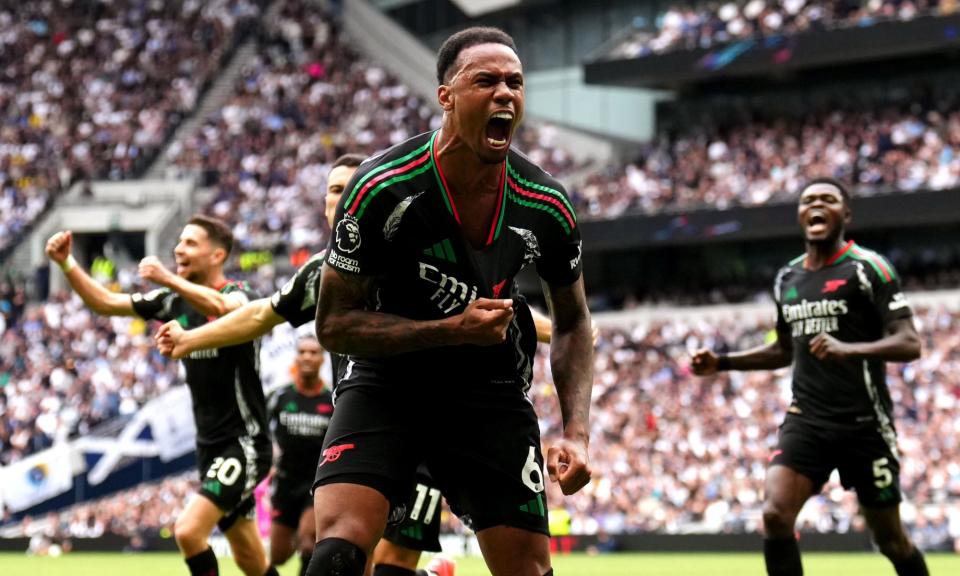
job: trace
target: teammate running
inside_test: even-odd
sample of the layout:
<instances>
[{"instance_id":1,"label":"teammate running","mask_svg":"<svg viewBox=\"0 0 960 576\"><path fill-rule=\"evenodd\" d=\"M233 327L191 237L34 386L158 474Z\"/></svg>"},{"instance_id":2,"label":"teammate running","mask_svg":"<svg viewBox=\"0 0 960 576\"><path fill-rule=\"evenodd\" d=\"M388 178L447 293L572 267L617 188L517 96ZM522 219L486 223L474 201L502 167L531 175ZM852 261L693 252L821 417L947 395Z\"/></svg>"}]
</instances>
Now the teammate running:
<instances>
[{"instance_id":1,"label":"teammate running","mask_svg":"<svg viewBox=\"0 0 960 576\"><path fill-rule=\"evenodd\" d=\"M320 274L326 250L315 255L303 265L285 286L271 297L254 301L219 319L192 330L184 331L178 322L170 322L161 327L156 337L160 353L176 358L182 358L200 349L240 344L262 336L284 321L296 327L313 321L320 288ZM392 574L417 574L421 576L453 576L455 568L453 561L436 555L424 570L415 573L422 551L440 552L439 529L441 508L438 504L439 492L426 470L420 470L408 502L399 510L408 512L403 519L388 526L373 556L374 576L388 576ZM286 471L284 460L277 465L287 476L299 478L296 482L286 482L273 492L274 506L282 508L306 500L307 505L313 505L309 495L315 469L321 451L318 445L312 454L302 456L302 461L309 461L310 475L304 478L299 472ZM345 154L335 161L328 176L325 214L331 227L337 203L345 187L365 157L355 154ZM313 513L302 516L298 524L293 524L294 511L290 511L287 526L298 527L300 542L309 542L309 547L300 551L305 566L313 549L315 530ZM277 565L281 564L290 556L290 534L271 537L271 561ZM332 353L334 388L340 371L340 355ZM549 320L541 317L538 322L549 327ZM275 548L274 543L282 541L283 550ZM296 489L288 489L288 485L295 485Z\"/></svg>"},{"instance_id":2,"label":"teammate running","mask_svg":"<svg viewBox=\"0 0 960 576\"><path fill-rule=\"evenodd\" d=\"M275 390L268 398L268 414L278 451L276 455L271 487L272 516L270 542L270 561L275 566L282 566L299 549L301 559L300 575L305 572L315 541L315 530L310 492L315 465L329 421L334 409L331 391L325 385L319 374L324 358L322 349L314 336L303 336L297 342L294 382Z\"/></svg>"},{"instance_id":3,"label":"teammate running","mask_svg":"<svg viewBox=\"0 0 960 576\"><path fill-rule=\"evenodd\" d=\"M237 346L200 349L184 359L187 383L191 392L197 431L197 458L201 476L201 489L177 518L174 529L175 539L193 575L214 576L219 573L217 560L207 540L216 525L226 535L238 566L248 576L275 575L276 571L268 565L255 523L251 519L254 509L253 489L270 471L271 447L267 432L266 406L257 367L258 344L253 342ZM220 220L199 215L191 218L181 233L175 252L177 267L175 274L166 269L156 257L145 257L140 264L140 276L163 287L144 294L123 294L111 292L92 279L77 263L71 253L73 236L70 231L58 232L46 244L46 254L60 266L72 288L95 313L113 316L139 316L145 319L173 320L187 327L194 327L240 307L256 295L243 283L227 280L222 269L229 256L233 240L229 227Z\"/></svg>"},{"instance_id":4,"label":"teammate running","mask_svg":"<svg viewBox=\"0 0 960 576\"><path fill-rule=\"evenodd\" d=\"M806 253L779 270L773 290L778 310L777 341L745 352L719 355L709 350L699 350L692 359L693 372L702 376L725 370L769 370L794 365L793 399L780 431L779 442L767 472L763 515L765 531L764 552L768 574L772 576L802 575L801 558L794 533L796 518L807 499L820 491L834 469L838 469L843 487L855 489L876 544L901 576L928 575L923 555L908 538L900 518L899 462L891 398L885 382L885 361L908 362L920 357L920 339L912 322L912 312L901 291L897 274L884 258L844 238L852 215L848 193L842 183L826 177L809 182L801 192L797 217L805 235Z\"/></svg>"},{"instance_id":5,"label":"teammate running","mask_svg":"<svg viewBox=\"0 0 960 576\"><path fill-rule=\"evenodd\" d=\"M415 137L365 162L347 187L338 209L318 305L317 330L324 347L350 356L338 382L336 410L329 429L315 487L318 540L307 574L360 576L393 506L404 504L418 463L424 460L454 511L472 521L488 566L494 576L551 574L539 426L528 396L535 343L533 322L515 291L513 279L525 265L534 263L545 285L553 316L552 367L564 421L564 438L548 450L548 474L570 495L588 483L588 418L592 371L591 326L581 279L579 231L573 210L559 183L509 146L524 109L523 72L512 38L496 28L472 28L451 36L440 49L438 60L438 99L444 113L440 130Z\"/></svg>"}]
</instances>

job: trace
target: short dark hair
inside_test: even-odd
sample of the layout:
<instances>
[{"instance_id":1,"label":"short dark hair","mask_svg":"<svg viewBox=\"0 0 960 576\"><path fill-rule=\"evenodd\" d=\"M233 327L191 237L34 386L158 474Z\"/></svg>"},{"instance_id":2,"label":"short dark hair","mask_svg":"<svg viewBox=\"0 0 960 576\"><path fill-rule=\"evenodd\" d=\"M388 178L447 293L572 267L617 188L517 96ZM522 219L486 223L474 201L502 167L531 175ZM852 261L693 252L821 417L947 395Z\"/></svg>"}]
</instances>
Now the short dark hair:
<instances>
[{"instance_id":1,"label":"short dark hair","mask_svg":"<svg viewBox=\"0 0 960 576\"><path fill-rule=\"evenodd\" d=\"M332 164L331 169L342 166L353 167L358 167L366 158L364 155L355 153L346 153L337 158Z\"/></svg>"},{"instance_id":2,"label":"short dark hair","mask_svg":"<svg viewBox=\"0 0 960 576\"><path fill-rule=\"evenodd\" d=\"M228 258L231 252L234 240L232 230L223 220L202 214L196 214L191 217L186 224L191 225L195 225L204 229L212 242L224 248Z\"/></svg>"},{"instance_id":3,"label":"short dark hair","mask_svg":"<svg viewBox=\"0 0 960 576\"><path fill-rule=\"evenodd\" d=\"M824 184L832 186L838 189L840 192L844 202L849 205L851 200L850 192L846 184L838 179L831 177L824 176L814 178L804 183L804 184L800 189L800 195L809 188L815 185Z\"/></svg>"},{"instance_id":4,"label":"short dark hair","mask_svg":"<svg viewBox=\"0 0 960 576\"><path fill-rule=\"evenodd\" d=\"M471 27L455 33L446 39L439 49L437 57L437 78L440 85L444 84L449 71L455 64L461 52L466 49L478 45L491 43L500 44L508 47L517 54L517 49L513 38L501 29L493 27Z\"/></svg>"}]
</instances>

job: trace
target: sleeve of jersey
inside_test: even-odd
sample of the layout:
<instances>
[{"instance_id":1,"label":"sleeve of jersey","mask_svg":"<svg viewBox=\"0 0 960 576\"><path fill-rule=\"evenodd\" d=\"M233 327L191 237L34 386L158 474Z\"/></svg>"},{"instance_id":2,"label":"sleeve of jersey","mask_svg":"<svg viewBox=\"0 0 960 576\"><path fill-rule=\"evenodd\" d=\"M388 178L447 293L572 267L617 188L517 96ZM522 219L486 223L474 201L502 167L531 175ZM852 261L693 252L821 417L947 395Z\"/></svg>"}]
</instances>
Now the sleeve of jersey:
<instances>
[{"instance_id":1,"label":"sleeve of jersey","mask_svg":"<svg viewBox=\"0 0 960 576\"><path fill-rule=\"evenodd\" d=\"M785 320L783 313L783 308L781 304L783 299L782 293L783 289L782 281L788 269L781 269L778 273L774 285L773 296L777 311L776 330L778 336L791 333L788 324Z\"/></svg>"},{"instance_id":2,"label":"sleeve of jersey","mask_svg":"<svg viewBox=\"0 0 960 576\"><path fill-rule=\"evenodd\" d=\"M223 288L223 293L226 294L241 293L245 299L247 303L253 300L260 298L260 294L245 281L231 281L228 285Z\"/></svg>"},{"instance_id":3,"label":"sleeve of jersey","mask_svg":"<svg viewBox=\"0 0 960 576\"><path fill-rule=\"evenodd\" d=\"M172 314L175 302L179 295L167 288L159 288L149 292L143 293L135 293L131 295L131 300L134 312L142 318L149 320L153 319L166 322L174 318Z\"/></svg>"},{"instance_id":4,"label":"sleeve of jersey","mask_svg":"<svg viewBox=\"0 0 960 576\"><path fill-rule=\"evenodd\" d=\"M546 223L545 245L541 247L541 254L537 261L537 274L549 284L559 286L568 286L580 278L582 270L582 244L579 227L574 209L561 185L553 181L557 188L549 188L544 186L537 190L537 200L542 207L542 221Z\"/></svg>"},{"instance_id":5,"label":"sleeve of jersey","mask_svg":"<svg viewBox=\"0 0 960 576\"><path fill-rule=\"evenodd\" d=\"M389 181L382 181L383 177L377 174L375 165L365 170L361 169L353 176L339 202L334 220L334 227L330 240L326 263L341 272L366 276L376 276L382 273L385 267L387 244L383 236L383 230L386 213L385 205L389 202Z\"/></svg>"},{"instance_id":6,"label":"sleeve of jersey","mask_svg":"<svg viewBox=\"0 0 960 576\"><path fill-rule=\"evenodd\" d=\"M892 265L884 259L878 257L874 265L868 266L873 272L873 288L875 296L874 300L885 325L896 320L912 317L912 310L902 290L899 277Z\"/></svg>"},{"instance_id":7,"label":"sleeve of jersey","mask_svg":"<svg viewBox=\"0 0 960 576\"><path fill-rule=\"evenodd\" d=\"M271 305L276 313L293 326L298 327L314 319L321 272L322 270L323 258L318 256L313 258L300 268L292 278L278 291L271 296Z\"/></svg>"}]
</instances>

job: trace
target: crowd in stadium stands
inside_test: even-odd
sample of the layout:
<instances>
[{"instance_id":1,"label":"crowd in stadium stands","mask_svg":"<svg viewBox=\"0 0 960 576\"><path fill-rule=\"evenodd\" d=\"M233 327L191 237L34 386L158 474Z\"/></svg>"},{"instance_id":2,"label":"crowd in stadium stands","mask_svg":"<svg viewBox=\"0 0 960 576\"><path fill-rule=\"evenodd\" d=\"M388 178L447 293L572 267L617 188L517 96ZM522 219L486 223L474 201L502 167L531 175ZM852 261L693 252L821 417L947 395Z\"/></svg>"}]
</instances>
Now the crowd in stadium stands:
<instances>
[{"instance_id":1,"label":"crowd in stadium stands","mask_svg":"<svg viewBox=\"0 0 960 576\"><path fill-rule=\"evenodd\" d=\"M790 396L790 371L731 373L705 379L695 378L688 369L690 352L702 346L729 351L755 345L770 337L770 326L763 318L714 321L701 319L640 322L627 329L604 329L597 348L592 410L591 455L595 478L580 495L564 500L552 484L547 495L553 508L564 507L570 513L570 529L575 533L658 531L756 532L761 526L760 508L765 465ZM960 313L928 308L917 313L924 342L924 356L914 364L888 364L888 381L894 401L902 457L903 517L925 548L951 550L960 544L960 336L951 328L960 322ZM130 333L139 331L125 319L119 324L93 322L77 305L57 300L44 307L45 315L62 320L34 320L35 328L24 331L36 350L14 354L38 359L39 375L4 386L6 402L0 421L23 422L10 407L36 405L44 416L34 417L44 437L56 436L58 428L68 429L78 411L57 391L90 375L80 403L110 405L120 412L168 385L176 374ZM92 506L87 504L60 514L60 520L74 537L105 532L153 534L175 516L194 476L189 475L154 486L143 486ZM806 506L798 524L804 532L858 531L864 529L854 494L842 490L835 479ZM560 434L560 415L545 353L538 360L532 394L546 443ZM57 356L36 343L48 325L87 327L65 341L73 342L74 369L47 370L44 358ZM84 344L101 341L101 357L127 360L112 362L114 373L105 372L106 361L89 360ZM456 530L456 523L446 514L448 528ZM1 344L21 341L8 335ZM18 453L5 444L6 456ZM28 308L26 318L37 314Z\"/></svg>"},{"instance_id":2,"label":"crowd in stadium stands","mask_svg":"<svg viewBox=\"0 0 960 576\"><path fill-rule=\"evenodd\" d=\"M159 482L142 484L132 489L74 507L60 513L50 513L41 518L25 518L20 524L18 534L31 538L30 551L38 555L48 554L51 546L57 546L68 552L72 539L91 538L112 535L130 538L128 549L134 551L146 549L148 537L172 538L172 527L178 513L186 504L190 496L195 493L198 481L194 472L169 477Z\"/></svg>"},{"instance_id":3,"label":"crowd in stadium stands","mask_svg":"<svg viewBox=\"0 0 960 576\"><path fill-rule=\"evenodd\" d=\"M946 189L960 185L960 101L955 94L922 106L920 101L901 106L880 106L873 108L836 108L799 117L778 117L770 119L743 119L720 128L707 121L677 135L662 134L644 147L637 161L620 166L608 166L594 173L572 193L581 216L612 219L628 212L654 213L666 210L686 210L705 207L716 209L763 204L795 198L801 184L812 177L830 175L856 186L858 196L893 191L909 192L921 189Z\"/></svg>"},{"instance_id":4,"label":"crowd in stadium stands","mask_svg":"<svg viewBox=\"0 0 960 576\"><path fill-rule=\"evenodd\" d=\"M10 463L65 439L85 434L98 425L118 416L133 414L148 400L179 381L177 364L164 359L156 350L145 322L135 318L108 318L95 315L74 295L53 295L45 303L24 307L22 288L9 288L4 283L0 289L0 307L11 309L3 315L9 325L0 335L0 465Z\"/></svg>"},{"instance_id":5,"label":"crowd in stadium stands","mask_svg":"<svg viewBox=\"0 0 960 576\"><path fill-rule=\"evenodd\" d=\"M285 0L277 14L265 23L258 56L245 67L232 98L194 134L171 149L171 159L181 173L198 175L202 183L216 190L208 211L233 223L235 238L244 250L271 250L281 246L293 252L304 247L315 249L325 244L323 197L329 164L345 151L370 154L439 126L439 114L383 69L364 60L341 38L339 29L319 7L301 0ZM520 138L522 148L555 171L565 169L572 161L563 153L542 143L539 133L528 129Z\"/></svg>"},{"instance_id":6,"label":"crowd in stadium stands","mask_svg":"<svg viewBox=\"0 0 960 576\"><path fill-rule=\"evenodd\" d=\"M674 5L658 15L654 23L655 31L641 29L627 35L608 53L607 58L634 58L680 50L707 48L733 41L782 35L791 35L814 29L866 26L882 21L905 21L932 13L949 13L957 8L953 0L860 0L838 1L786 0L729 0L725 2L697 2Z\"/></svg>"},{"instance_id":7,"label":"crowd in stadium stands","mask_svg":"<svg viewBox=\"0 0 960 576\"><path fill-rule=\"evenodd\" d=\"M141 172L182 118L194 109L203 86L217 71L220 58L228 51L239 32L254 23L263 0L214 0L61 2L30 0L5 4L0 11L0 145L0 250L43 211L58 194L77 180L132 177Z\"/></svg>"},{"instance_id":8,"label":"crowd in stadium stands","mask_svg":"<svg viewBox=\"0 0 960 576\"><path fill-rule=\"evenodd\" d=\"M637 324L628 330L605 331L597 348L592 410L591 454L595 477L582 494L567 500L573 532L682 531L693 529L728 532L755 531L761 527L760 505L767 458L776 440L777 429L790 398L790 370L729 373L701 380L689 371L689 355L701 346L721 350L737 350L759 344L771 336L769 324L738 319L734 321L678 320ZM902 509L905 520L928 548L960 549L960 351L960 337L953 328L960 320L960 313L931 308L917 313L925 346L922 358L912 364L888 364L888 381L894 403L902 459L901 484L907 500ZM835 479L803 511L799 523L801 530L822 532L864 530L854 494L841 489ZM560 435L560 415L544 357L540 359L533 395L546 442ZM558 490L552 484L547 498L556 507L562 501Z\"/></svg>"}]
</instances>

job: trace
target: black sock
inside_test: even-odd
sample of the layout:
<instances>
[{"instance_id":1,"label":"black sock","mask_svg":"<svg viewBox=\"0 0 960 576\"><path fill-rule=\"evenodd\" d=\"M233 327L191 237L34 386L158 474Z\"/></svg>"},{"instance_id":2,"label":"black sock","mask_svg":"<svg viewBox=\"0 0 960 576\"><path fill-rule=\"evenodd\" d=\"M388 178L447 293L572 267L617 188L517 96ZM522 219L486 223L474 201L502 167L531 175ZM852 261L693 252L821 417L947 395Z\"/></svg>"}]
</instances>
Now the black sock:
<instances>
[{"instance_id":1,"label":"black sock","mask_svg":"<svg viewBox=\"0 0 960 576\"><path fill-rule=\"evenodd\" d=\"M206 550L185 560L190 570L191 576L219 576L218 563L215 555L212 549L208 547Z\"/></svg>"},{"instance_id":2,"label":"black sock","mask_svg":"<svg viewBox=\"0 0 960 576\"><path fill-rule=\"evenodd\" d=\"M366 565L366 553L355 545L346 540L338 538L325 538L317 543L306 571L306 576L363 576Z\"/></svg>"},{"instance_id":3,"label":"black sock","mask_svg":"<svg viewBox=\"0 0 960 576\"><path fill-rule=\"evenodd\" d=\"M378 564L374 566L373 576L428 576L428 573L424 570L413 571L403 567L387 564Z\"/></svg>"},{"instance_id":4,"label":"black sock","mask_svg":"<svg viewBox=\"0 0 960 576\"><path fill-rule=\"evenodd\" d=\"M300 566L299 576L305 576L310 560L312 556L312 552L308 553L302 553L300 556L301 565Z\"/></svg>"},{"instance_id":5,"label":"black sock","mask_svg":"<svg viewBox=\"0 0 960 576\"><path fill-rule=\"evenodd\" d=\"M903 560L893 563L898 576L930 576L923 555L919 549L915 547L913 552L910 556Z\"/></svg>"},{"instance_id":6,"label":"black sock","mask_svg":"<svg viewBox=\"0 0 960 576\"><path fill-rule=\"evenodd\" d=\"M802 576L803 572L798 545L794 537L778 539L764 539L764 555L768 576Z\"/></svg>"},{"instance_id":7,"label":"black sock","mask_svg":"<svg viewBox=\"0 0 960 576\"><path fill-rule=\"evenodd\" d=\"M279 576L279 574L276 568L272 563L271 565L269 565L263 576Z\"/></svg>"}]
</instances>

